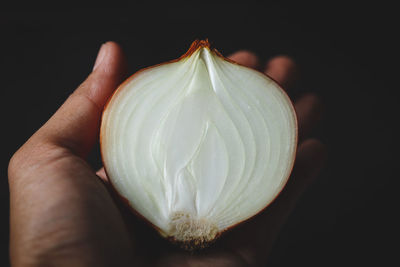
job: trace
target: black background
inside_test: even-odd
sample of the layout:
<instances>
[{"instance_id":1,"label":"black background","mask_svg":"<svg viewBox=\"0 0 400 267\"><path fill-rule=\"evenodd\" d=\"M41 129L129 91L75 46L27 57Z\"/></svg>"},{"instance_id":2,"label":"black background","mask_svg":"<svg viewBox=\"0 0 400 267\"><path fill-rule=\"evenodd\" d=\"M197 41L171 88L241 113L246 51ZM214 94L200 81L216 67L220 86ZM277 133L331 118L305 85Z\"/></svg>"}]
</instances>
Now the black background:
<instances>
[{"instance_id":1,"label":"black background","mask_svg":"<svg viewBox=\"0 0 400 267\"><path fill-rule=\"evenodd\" d=\"M291 266L295 264L311 266L360 266L368 263L391 264L397 250L391 243L396 241L394 215L398 211L396 189L398 174L395 127L399 120L397 97L399 74L396 38L399 31L393 7L382 4L342 5L332 3L308 4L270 1L263 4L236 4L216 5L199 1L192 4L181 5L153 4L145 6L130 5L116 9L109 7L102 9L75 9L53 12L33 12L28 9L9 12L0 11L1 139L1 179L0 264L6 266L8 262L8 204L7 163L13 152L43 124L90 72L98 49L104 41L113 40L121 44L127 55L132 73L141 68L176 58L184 53L195 38L207 38L222 54L227 55L239 49L253 50L264 61L277 54L286 54L294 58L300 67L301 79L294 95L304 92L316 92L325 104L324 120L312 135L321 139L329 148L329 158L327 166L319 178L303 196L284 228L272 252L271 266ZM96 149L89 159L95 168L100 165Z\"/></svg>"}]
</instances>

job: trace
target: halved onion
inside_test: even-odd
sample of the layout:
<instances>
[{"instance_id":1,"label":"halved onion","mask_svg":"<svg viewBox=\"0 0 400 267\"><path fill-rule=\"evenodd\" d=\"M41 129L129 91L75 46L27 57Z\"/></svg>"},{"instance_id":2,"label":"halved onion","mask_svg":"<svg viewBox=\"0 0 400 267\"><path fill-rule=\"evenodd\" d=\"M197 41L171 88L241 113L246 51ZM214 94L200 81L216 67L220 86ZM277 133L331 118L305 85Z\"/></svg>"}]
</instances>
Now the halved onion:
<instances>
[{"instance_id":1,"label":"halved onion","mask_svg":"<svg viewBox=\"0 0 400 267\"><path fill-rule=\"evenodd\" d=\"M212 241L224 231L254 216L270 204L284 187L292 170L297 143L297 123L294 109L289 98L276 82L262 73L240 65L221 56L215 49L211 50L208 41L195 41L185 55L178 59L139 71L120 86L104 110L101 127L101 149L103 161L107 174L116 191L129 202L130 206L147 220L164 236L192 247L203 246Z\"/></svg>"}]
</instances>

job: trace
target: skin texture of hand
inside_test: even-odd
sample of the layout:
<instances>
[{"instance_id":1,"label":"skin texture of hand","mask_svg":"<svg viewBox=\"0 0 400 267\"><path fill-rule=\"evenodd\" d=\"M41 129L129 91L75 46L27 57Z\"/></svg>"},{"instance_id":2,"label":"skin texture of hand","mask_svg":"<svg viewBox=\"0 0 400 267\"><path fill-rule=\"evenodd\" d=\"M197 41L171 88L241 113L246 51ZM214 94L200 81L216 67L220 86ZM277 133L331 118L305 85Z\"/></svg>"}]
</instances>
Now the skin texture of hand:
<instances>
[{"instance_id":1,"label":"skin texture of hand","mask_svg":"<svg viewBox=\"0 0 400 267\"><path fill-rule=\"evenodd\" d=\"M188 253L164 240L145 224L127 210L118 200L110 189L103 169L96 173L86 162L85 158L98 138L101 114L106 101L126 76L126 63L122 50L116 43L108 42L101 47L93 71L47 122L14 154L9 165L10 205L10 257L13 266L233 266L266 266L268 254L284 222L301 194L317 175L324 163L325 148L318 140L306 138L320 116L321 104L316 96L309 94L302 97L294 103L298 117L300 140L294 169L287 185L275 201L264 211L251 220L228 232L209 248L198 252ZM296 68L292 60L281 55L269 61L264 71L285 88L290 88L296 76ZM258 59L252 53L245 51L234 53L230 58L248 67L258 68Z\"/></svg>"}]
</instances>

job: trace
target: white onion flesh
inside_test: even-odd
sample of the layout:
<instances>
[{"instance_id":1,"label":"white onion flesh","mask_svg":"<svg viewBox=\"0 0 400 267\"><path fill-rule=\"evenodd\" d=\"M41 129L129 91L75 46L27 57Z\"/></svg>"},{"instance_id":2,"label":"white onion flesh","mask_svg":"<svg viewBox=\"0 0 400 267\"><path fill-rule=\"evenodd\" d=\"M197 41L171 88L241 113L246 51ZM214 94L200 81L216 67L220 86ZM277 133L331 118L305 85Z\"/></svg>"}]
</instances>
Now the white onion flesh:
<instances>
[{"instance_id":1,"label":"white onion flesh","mask_svg":"<svg viewBox=\"0 0 400 267\"><path fill-rule=\"evenodd\" d=\"M103 160L108 177L119 194L128 200L130 206L167 236L182 242L192 241L205 242L213 240L219 233L253 216L270 204L283 188L290 174L294 161L297 142L297 129L296 116L289 98L274 81L262 73L228 61L200 42L196 50L177 61L160 65L140 71L119 87L104 111L101 128L101 147Z\"/></svg>"}]
</instances>

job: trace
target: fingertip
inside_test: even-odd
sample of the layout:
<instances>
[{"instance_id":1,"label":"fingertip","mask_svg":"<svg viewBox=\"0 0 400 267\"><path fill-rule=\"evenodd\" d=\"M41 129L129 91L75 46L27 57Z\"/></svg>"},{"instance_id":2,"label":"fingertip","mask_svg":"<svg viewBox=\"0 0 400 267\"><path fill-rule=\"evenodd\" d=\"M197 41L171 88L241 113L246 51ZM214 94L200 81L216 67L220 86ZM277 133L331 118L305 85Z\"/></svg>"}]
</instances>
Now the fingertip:
<instances>
[{"instance_id":1,"label":"fingertip","mask_svg":"<svg viewBox=\"0 0 400 267\"><path fill-rule=\"evenodd\" d=\"M303 142L300 145L300 149L303 149L309 151L310 154L310 152L313 154L325 154L326 152L326 145L324 144L319 140L315 138L311 138L307 139Z\"/></svg>"},{"instance_id":2,"label":"fingertip","mask_svg":"<svg viewBox=\"0 0 400 267\"><path fill-rule=\"evenodd\" d=\"M297 159L299 167L305 172L304 174L308 180L316 177L316 176L324 166L327 160L327 149L326 145L319 140L314 138L309 138L302 142L299 147L297 155Z\"/></svg>"},{"instance_id":3,"label":"fingertip","mask_svg":"<svg viewBox=\"0 0 400 267\"><path fill-rule=\"evenodd\" d=\"M298 111L299 112L304 112L306 108L308 113L317 114L321 114L323 111L323 105L322 101L320 97L313 93L307 93L299 97L295 103L295 107Z\"/></svg>"},{"instance_id":4,"label":"fingertip","mask_svg":"<svg viewBox=\"0 0 400 267\"><path fill-rule=\"evenodd\" d=\"M113 41L108 41L101 45L98 53L93 70L93 72L102 72L114 74L115 72L119 73L123 72L125 75L127 65L126 57L122 48L119 44Z\"/></svg>"},{"instance_id":5,"label":"fingertip","mask_svg":"<svg viewBox=\"0 0 400 267\"><path fill-rule=\"evenodd\" d=\"M104 44L113 56L111 58L115 59L119 64L119 65L123 65L123 67L126 67L127 63L126 57L123 48L119 44L113 41L108 41Z\"/></svg>"},{"instance_id":6,"label":"fingertip","mask_svg":"<svg viewBox=\"0 0 400 267\"><path fill-rule=\"evenodd\" d=\"M106 43L104 44L102 44L98 52L93 69L92 71L94 72L98 67L100 65L101 65L103 60L106 56L108 50L107 47Z\"/></svg>"},{"instance_id":7,"label":"fingertip","mask_svg":"<svg viewBox=\"0 0 400 267\"><path fill-rule=\"evenodd\" d=\"M76 91L77 94L84 94L90 99L101 109L102 109L107 100L122 81L126 78L127 68L127 63L125 55L120 45L113 41L109 41L104 43L99 50L95 65L92 72L86 80Z\"/></svg>"},{"instance_id":8,"label":"fingertip","mask_svg":"<svg viewBox=\"0 0 400 267\"><path fill-rule=\"evenodd\" d=\"M258 56L254 53L250 51L246 50L240 50L229 56L228 58L238 63L247 67L254 68L258 68L259 66L259 61Z\"/></svg>"},{"instance_id":9,"label":"fingertip","mask_svg":"<svg viewBox=\"0 0 400 267\"><path fill-rule=\"evenodd\" d=\"M269 67L279 65L288 69L289 69L293 70L297 68L296 64L292 58L286 55L279 55L274 57L268 61L266 67Z\"/></svg>"},{"instance_id":10,"label":"fingertip","mask_svg":"<svg viewBox=\"0 0 400 267\"><path fill-rule=\"evenodd\" d=\"M100 168L96 173L97 176L102 180L107 183L109 182L107 175L105 171L104 167Z\"/></svg>"},{"instance_id":11,"label":"fingertip","mask_svg":"<svg viewBox=\"0 0 400 267\"><path fill-rule=\"evenodd\" d=\"M293 59L288 56L284 55L280 55L274 57L268 61L265 67L265 73L276 81L280 84L286 89L291 86L292 86L298 77L298 70L297 65Z\"/></svg>"},{"instance_id":12,"label":"fingertip","mask_svg":"<svg viewBox=\"0 0 400 267\"><path fill-rule=\"evenodd\" d=\"M324 108L322 101L317 95L310 93L304 95L297 100L294 105L296 112L298 120L298 124L300 139L304 139L310 133L317 123L321 120Z\"/></svg>"},{"instance_id":13,"label":"fingertip","mask_svg":"<svg viewBox=\"0 0 400 267\"><path fill-rule=\"evenodd\" d=\"M114 41L107 41L102 45L109 47L111 48L109 49L121 49L120 45Z\"/></svg>"}]
</instances>

